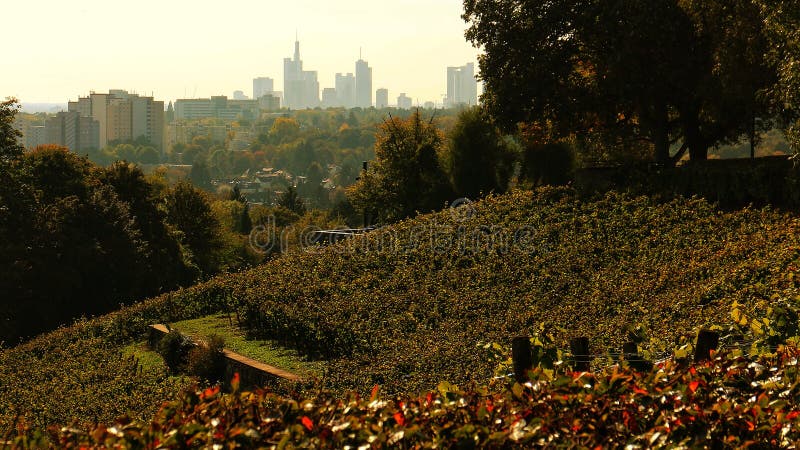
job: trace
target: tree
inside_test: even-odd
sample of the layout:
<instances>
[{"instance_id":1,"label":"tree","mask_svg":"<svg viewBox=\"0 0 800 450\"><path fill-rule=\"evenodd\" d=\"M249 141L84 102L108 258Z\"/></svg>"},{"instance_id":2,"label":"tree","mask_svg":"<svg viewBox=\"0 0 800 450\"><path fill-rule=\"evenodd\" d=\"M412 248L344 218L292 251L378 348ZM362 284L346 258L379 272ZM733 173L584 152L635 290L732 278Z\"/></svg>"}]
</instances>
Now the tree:
<instances>
[{"instance_id":1,"label":"tree","mask_svg":"<svg viewBox=\"0 0 800 450\"><path fill-rule=\"evenodd\" d=\"M145 264L149 276L139 282L147 289L149 295L177 287L179 285L191 282L188 269L183 263L180 246L176 236L169 229L166 224L166 213L157 207L163 201L161 189L166 189L155 181L151 182L146 179L142 170L134 164L119 161L106 168L100 169L99 177L102 182L112 187L120 200L128 204L132 216L144 242Z\"/></svg>"},{"instance_id":2,"label":"tree","mask_svg":"<svg viewBox=\"0 0 800 450\"><path fill-rule=\"evenodd\" d=\"M290 185L280 197L278 201L278 205L291 211L300 216L302 216L306 211L305 201L298 195L296 188Z\"/></svg>"},{"instance_id":3,"label":"tree","mask_svg":"<svg viewBox=\"0 0 800 450\"><path fill-rule=\"evenodd\" d=\"M0 104L0 162L7 161L19 157L23 151L23 147L19 144L18 139L22 136L21 132L14 127L14 118L20 107L15 98L9 98Z\"/></svg>"},{"instance_id":4,"label":"tree","mask_svg":"<svg viewBox=\"0 0 800 450\"><path fill-rule=\"evenodd\" d=\"M375 152L376 158L368 170L362 173L357 183L348 189L348 196L356 208L378 216L385 220L394 221L413 216L418 212L427 212L442 208L446 202L452 195L446 175L440 164L439 155L443 145L443 136L432 121L423 121L418 109L407 119L390 118L380 126L376 138Z\"/></svg>"},{"instance_id":5,"label":"tree","mask_svg":"<svg viewBox=\"0 0 800 450\"><path fill-rule=\"evenodd\" d=\"M203 275L209 275L215 273L220 265L217 256L218 251L222 248L220 224L211 209L210 202L205 193L186 182L180 182L173 187L166 199L167 221L182 233L181 243L187 248L190 262L196 265Z\"/></svg>"},{"instance_id":6,"label":"tree","mask_svg":"<svg viewBox=\"0 0 800 450\"><path fill-rule=\"evenodd\" d=\"M758 0L757 3L765 17L765 27L767 31L768 49L767 57L778 67L778 82L768 93L769 97L781 107L780 112L782 122L787 126L787 137L795 152L800 152L800 3L793 0Z\"/></svg>"},{"instance_id":7,"label":"tree","mask_svg":"<svg viewBox=\"0 0 800 450\"><path fill-rule=\"evenodd\" d=\"M462 110L459 114L457 123L449 135L443 158L443 166L449 177L456 195L462 197L477 198L482 194L505 191L513 171L515 155L511 147L481 108L473 107Z\"/></svg>"},{"instance_id":8,"label":"tree","mask_svg":"<svg viewBox=\"0 0 800 450\"><path fill-rule=\"evenodd\" d=\"M211 183L211 176L207 166L204 162L200 161L196 161L192 166L189 176L191 183L200 188L206 190L210 190L212 186Z\"/></svg>"},{"instance_id":9,"label":"tree","mask_svg":"<svg viewBox=\"0 0 800 450\"><path fill-rule=\"evenodd\" d=\"M764 57L768 49L764 34L763 12L750 0L564 0L548 1L498 0L465 0L463 18L470 24L466 36L472 43L485 49L478 61L484 84L483 101L496 119L508 129L514 129L519 121L554 127L557 140L571 135L601 131L622 142L643 140L652 144L655 160L670 162L670 145L679 141L683 146L671 161L688 151L692 159L706 159L709 146L737 139L752 130L755 117L770 118L774 110L774 102L763 101L761 93L775 83L776 65ZM767 127L769 121L761 121L758 126Z\"/></svg>"}]
</instances>

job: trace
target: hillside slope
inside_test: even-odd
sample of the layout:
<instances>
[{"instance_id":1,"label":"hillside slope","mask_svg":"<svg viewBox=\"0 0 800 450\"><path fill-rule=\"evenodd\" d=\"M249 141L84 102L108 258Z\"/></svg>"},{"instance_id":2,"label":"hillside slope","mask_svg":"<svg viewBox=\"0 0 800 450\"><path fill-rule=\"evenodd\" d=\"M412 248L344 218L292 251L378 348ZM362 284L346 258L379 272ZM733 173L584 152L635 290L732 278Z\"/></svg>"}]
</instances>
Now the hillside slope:
<instances>
[{"instance_id":1,"label":"hillside slope","mask_svg":"<svg viewBox=\"0 0 800 450\"><path fill-rule=\"evenodd\" d=\"M770 210L721 213L702 200L676 200L665 204L614 194L592 201L579 200L571 190L548 188L534 192L517 192L403 222L337 245L288 255L247 272L222 276L192 288L165 295L41 337L19 347L0 352L0 431L20 412L35 426L73 419L109 421L126 410L144 418L188 382L137 368L120 353L122 346L141 339L147 323L176 321L236 308L249 334L279 341L311 357L328 361L323 388L368 391L377 382L385 393L415 393L435 387L442 379L461 385L486 382L495 366L478 344L489 342L508 343L514 335L529 334L543 324L553 331L559 344L576 335L591 336L593 354L620 347L630 326L638 325L658 343L667 343L705 323L727 323L733 300L753 311L774 295L796 295L794 272L800 252L799 220Z\"/></svg>"},{"instance_id":2,"label":"hillside slope","mask_svg":"<svg viewBox=\"0 0 800 450\"><path fill-rule=\"evenodd\" d=\"M277 339L312 356L331 360L326 387L365 390L377 382L390 392L413 392L431 388L444 379L457 383L484 382L494 368L477 346L486 342L508 343L517 334L529 334L544 323L560 343L580 335L592 338L594 354L620 348L629 328L640 326L646 334L665 344L705 323L727 323L733 300L749 309L779 291L795 288L786 275L800 254L798 220L772 212L747 210L723 214L702 200L677 200L664 204L612 194L596 201L582 202L568 189L548 189L535 193L519 192L492 198L470 206L468 210L449 210L407 221L341 245L283 259L250 272L229 285L232 298L237 299L251 334Z\"/></svg>"}]
</instances>

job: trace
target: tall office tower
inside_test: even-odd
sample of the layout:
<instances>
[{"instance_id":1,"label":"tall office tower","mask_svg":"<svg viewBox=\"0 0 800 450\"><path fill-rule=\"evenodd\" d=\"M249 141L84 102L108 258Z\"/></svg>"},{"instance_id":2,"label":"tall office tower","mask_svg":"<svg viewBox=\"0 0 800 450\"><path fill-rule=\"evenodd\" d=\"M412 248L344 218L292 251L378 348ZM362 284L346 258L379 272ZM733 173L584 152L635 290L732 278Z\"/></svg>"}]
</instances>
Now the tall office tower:
<instances>
[{"instance_id":1,"label":"tall office tower","mask_svg":"<svg viewBox=\"0 0 800 450\"><path fill-rule=\"evenodd\" d=\"M274 90L274 79L267 77L259 77L253 79L253 99L257 100L263 96L272 93Z\"/></svg>"},{"instance_id":2,"label":"tall office tower","mask_svg":"<svg viewBox=\"0 0 800 450\"><path fill-rule=\"evenodd\" d=\"M467 105L471 106L477 104L477 80L474 74L474 63L468 63L464 66L447 68L447 90L446 107L455 107L463 105Z\"/></svg>"},{"instance_id":3,"label":"tall office tower","mask_svg":"<svg viewBox=\"0 0 800 450\"><path fill-rule=\"evenodd\" d=\"M319 106L319 85L316 71L304 71L299 51L299 41L296 41L294 55L292 59L288 58L284 58L284 103L287 108L294 109L313 108Z\"/></svg>"},{"instance_id":4,"label":"tall office tower","mask_svg":"<svg viewBox=\"0 0 800 450\"><path fill-rule=\"evenodd\" d=\"M324 88L322 91L321 108L329 108L339 106L339 103L336 88Z\"/></svg>"},{"instance_id":5,"label":"tall office tower","mask_svg":"<svg viewBox=\"0 0 800 450\"><path fill-rule=\"evenodd\" d=\"M356 79L351 72L344 75L338 72L335 76L335 88L338 100L338 106L342 106L346 108L353 108L356 104Z\"/></svg>"},{"instance_id":6,"label":"tall office tower","mask_svg":"<svg viewBox=\"0 0 800 450\"><path fill-rule=\"evenodd\" d=\"M379 88L376 92L375 103L375 107L378 109L386 108L389 106L388 99L388 89L383 88Z\"/></svg>"},{"instance_id":7,"label":"tall office tower","mask_svg":"<svg viewBox=\"0 0 800 450\"><path fill-rule=\"evenodd\" d=\"M397 108L400 109L411 109L412 105L412 100L409 96L408 98L405 93L401 93L397 98Z\"/></svg>"},{"instance_id":8,"label":"tall office tower","mask_svg":"<svg viewBox=\"0 0 800 450\"><path fill-rule=\"evenodd\" d=\"M372 68L369 67L367 62L361 59L359 59L355 64L355 107L368 108L372 106Z\"/></svg>"}]
</instances>

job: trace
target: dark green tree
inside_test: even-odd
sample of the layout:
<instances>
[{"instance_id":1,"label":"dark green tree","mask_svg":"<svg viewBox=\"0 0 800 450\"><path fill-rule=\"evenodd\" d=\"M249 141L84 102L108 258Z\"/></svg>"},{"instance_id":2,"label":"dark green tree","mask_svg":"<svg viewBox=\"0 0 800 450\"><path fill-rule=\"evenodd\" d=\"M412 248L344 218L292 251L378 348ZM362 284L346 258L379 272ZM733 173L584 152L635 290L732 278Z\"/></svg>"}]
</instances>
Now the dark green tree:
<instances>
[{"instance_id":1,"label":"dark green tree","mask_svg":"<svg viewBox=\"0 0 800 450\"><path fill-rule=\"evenodd\" d=\"M216 272L219 267L219 261L218 254L222 247L220 224L211 209L208 195L187 182L179 182L170 191L166 199L167 221L182 234L181 239L185 251L186 259L197 267L203 276L207 276Z\"/></svg>"},{"instance_id":2,"label":"dark green tree","mask_svg":"<svg viewBox=\"0 0 800 450\"><path fill-rule=\"evenodd\" d=\"M765 101L761 94L776 82L776 65L764 56L769 50L764 35L764 11L749 0L567 0L545 1L504 0L464 0L464 18L469 24L467 39L485 50L479 59L480 71L484 84L483 102L499 122L509 129L523 122L552 126L557 140L576 134L601 132L622 143L642 140L652 144L655 159L668 163L688 151L692 159L705 159L709 147L751 134L755 116L767 119L774 115L774 102ZM682 149L671 160L670 145L682 142ZM769 120L761 120L756 126L769 127Z\"/></svg>"},{"instance_id":3,"label":"dark green tree","mask_svg":"<svg viewBox=\"0 0 800 450\"><path fill-rule=\"evenodd\" d=\"M23 135L14 126L14 118L20 107L15 98L9 98L0 104L0 162L5 161L19 157L23 153L23 148L18 139Z\"/></svg>"},{"instance_id":4,"label":"dark green tree","mask_svg":"<svg viewBox=\"0 0 800 450\"><path fill-rule=\"evenodd\" d=\"M189 176L191 183L200 188L208 191L212 188L211 181L211 176L209 170L207 166L204 162L200 161L196 161L192 166Z\"/></svg>"},{"instance_id":5,"label":"dark green tree","mask_svg":"<svg viewBox=\"0 0 800 450\"><path fill-rule=\"evenodd\" d=\"M187 267L184 266L178 237L170 231L166 223L166 213L157 207L163 200L157 187L148 182L141 168L131 163L119 161L100 171L99 177L102 182L112 187L120 200L126 202L145 243L145 264L149 275L141 281L142 285L148 286L148 293L152 294L177 287L192 281Z\"/></svg>"},{"instance_id":6,"label":"dark green tree","mask_svg":"<svg viewBox=\"0 0 800 450\"><path fill-rule=\"evenodd\" d=\"M244 207L240 216L238 223L238 229L237 231L241 234L249 234L252 229L252 221L250 215L250 207L248 203L244 203Z\"/></svg>"},{"instance_id":7,"label":"dark green tree","mask_svg":"<svg viewBox=\"0 0 800 450\"><path fill-rule=\"evenodd\" d=\"M493 192L501 193L505 191L513 171L516 155L513 149L483 110L477 107L461 110L455 126L449 134L443 157L443 166L449 177L456 195L460 197L477 198L482 194Z\"/></svg>"},{"instance_id":8,"label":"dark green tree","mask_svg":"<svg viewBox=\"0 0 800 450\"><path fill-rule=\"evenodd\" d=\"M286 189L286 190L279 198L278 205L291 211L300 216L302 216L306 211L305 201L300 197L295 187L290 185Z\"/></svg>"}]
</instances>

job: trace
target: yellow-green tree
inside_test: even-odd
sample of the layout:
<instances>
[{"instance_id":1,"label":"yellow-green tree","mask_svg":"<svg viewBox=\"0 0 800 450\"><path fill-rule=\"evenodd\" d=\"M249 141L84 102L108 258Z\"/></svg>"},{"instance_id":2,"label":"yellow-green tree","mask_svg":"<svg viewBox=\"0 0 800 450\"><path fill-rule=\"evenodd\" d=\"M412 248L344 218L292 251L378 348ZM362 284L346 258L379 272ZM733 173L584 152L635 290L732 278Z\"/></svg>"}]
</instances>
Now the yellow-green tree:
<instances>
[{"instance_id":1,"label":"yellow-green tree","mask_svg":"<svg viewBox=\"0 0 800 450\"><path fill-rule=\"evenodd\" d=\"M440 161L444 138L432 120L424 120L418 110L407 119L390 118L380 126L376 135L375 158L368 170L362 173L359 181L348 190L348 196L355 207L366 212L379 220L394 221L413 216L418 212L427 212L442 208L452 195L446 173L442 169Z\"/></svg>"}]
</instances>

